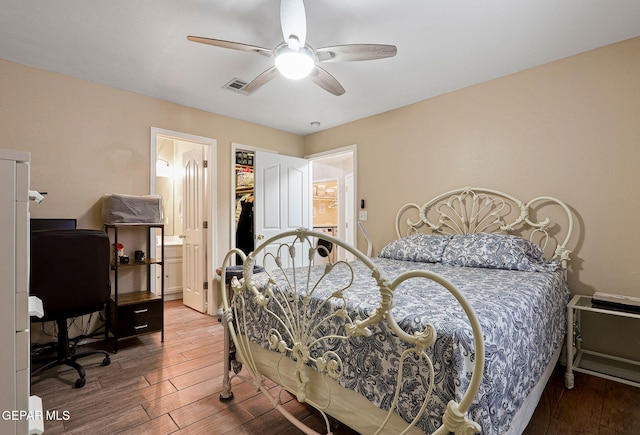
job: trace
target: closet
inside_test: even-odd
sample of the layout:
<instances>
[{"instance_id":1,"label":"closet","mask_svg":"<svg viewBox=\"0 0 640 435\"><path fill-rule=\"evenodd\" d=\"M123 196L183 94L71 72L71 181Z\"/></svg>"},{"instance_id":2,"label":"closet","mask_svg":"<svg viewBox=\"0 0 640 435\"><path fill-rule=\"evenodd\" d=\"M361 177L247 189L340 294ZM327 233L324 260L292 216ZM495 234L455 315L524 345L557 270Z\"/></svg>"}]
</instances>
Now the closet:
<instances>
[{"instance_id":1,"label":"closet","mask_svg":"<svg viewBox=\"0 0 640 435\"><path fill-rule=\"evenodd\" d=\"M232 197L236 205L231 207L232 228L231 237L232 244L242 252L250 253L261 244L273 237L286 231L290 231L300 228L310 228L311 209L310 162L301 158L247 148L237 144L232 149ZM271 252L271 248L267 248L266 252L276 255L275 251ZM305 261L300 253L300 265ZM273 246L274 251L278 248Z\"/></svg>"},{"instance_id":2,"label":"closet","mask_svg":"<svg viewBox=\"0 0 640 435\"><path fill-rule=\"evenodd\" d=\"M247 254L254 250L254 237L255 233L254 222L254 213L255 177L254 164L255 154L250 151L237 151L235 163L235 209L236 247ZM238 255L235 263L242 264L241 260Z\"/></svg>"}]
</instances>

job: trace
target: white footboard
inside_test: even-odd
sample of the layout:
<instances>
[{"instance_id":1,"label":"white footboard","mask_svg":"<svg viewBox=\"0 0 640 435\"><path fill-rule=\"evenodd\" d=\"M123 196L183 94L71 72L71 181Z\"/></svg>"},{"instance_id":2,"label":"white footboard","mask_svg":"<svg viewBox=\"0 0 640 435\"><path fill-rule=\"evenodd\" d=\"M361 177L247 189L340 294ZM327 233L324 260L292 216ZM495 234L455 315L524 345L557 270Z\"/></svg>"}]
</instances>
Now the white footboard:
<instances>
[{"instance_id":1,"label":"white footboard","mask_svg":"<svg viewBox=\"0 0 640 435\"><path fill-rule=\"evenodd\" d=\"M437 341L436 328L430 324L421 329L408 332L394 318L394 296L402 284L410 280L433 280L458 301L467 317L473 335L472 376L460 401L450 400L437 433L470 434L480 432L480 425L468 419L467 412L480 386L484 363L483 335L476 315L463 296L450 282L435 274L425 271L404 272L391 282L366 255L339 240L323 234L300 229L286 233L268 240L246 258L238 249L228 252L221 270L224 284L226 267L235 253L244 258L243 278L231 278L230 294L223 295L225 325L232 342L226 339L225 376L221 399L231 398L231 380L236 376L251 383L268 397L273 406L306 433L316 433L297 420L282 407L278 397L272 397L263 380L267 377L295 395L298 400L309 404L321 412L327 423L327 433L331 433L328 414L362 433L422 433L418 423L429 411L436 368L431 357L430 347ZM372 405L368 399L344 386L344 377L357 368L346 366L348 357L340 353L342 344L351 340L375 340L382 326L401 340L395 366L384 374L395 373L395 392L389 398L385 409ZM315 243L316 238L322 238L349 251L368 269L368 276L359 276L351 263L340 262L312 268L316 250L327 249ZM378 289L374 309L366 312L353 307L350 290L355 281L367 279ZM229 347L232 343L235 347L235 357L244 367L237 373L230 369ZM265 267L266 273L254 274L254 265Z\"/></svg>"}]
</instances>

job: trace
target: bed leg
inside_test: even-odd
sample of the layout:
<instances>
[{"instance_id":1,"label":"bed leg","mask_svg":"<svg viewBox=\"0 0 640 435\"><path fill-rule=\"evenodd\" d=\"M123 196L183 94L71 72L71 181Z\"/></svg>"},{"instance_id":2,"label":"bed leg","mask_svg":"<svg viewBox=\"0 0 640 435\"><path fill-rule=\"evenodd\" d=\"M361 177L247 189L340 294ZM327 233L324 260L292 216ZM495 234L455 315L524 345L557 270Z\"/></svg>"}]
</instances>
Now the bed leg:
<instances>
[{"instance_id":1,"label":"bed leg","mask_svg":"<svg viewBox=\"0 0 640 435\"><path fill-rule=\"evenodd\" d=\"M574 387L574 375L568 371L565 374L565 387L568 389L573 389Z\"/></svg>"},{"instance_id":2,"label":"bed leg","mask_svg":"<svg viewBox=\"0 0 640 435\"><path fill-rule=\"evenodd\" d=\"M575 331L574 316L574 311L570 303L567 310L567 326L566 349L566 359L565 386L568 389L574 389L574 376L573 372L574 356Z\"/></svg>"},{"instance_id":3,"label":"bed leg","mask_svg":"<svg viewBox=\"0 0 640 435\"><path fill-rule=\"evenodd\" d=\"M233 393L231 390L231 385L230 372L231 368L230 357L230 339L228 327L228 321L227 317L223 314L222 316L224 344L223 363L223 377L222 390L220 396L220 401L228 401L233 399Z\"/></svg>"}]
</instances>

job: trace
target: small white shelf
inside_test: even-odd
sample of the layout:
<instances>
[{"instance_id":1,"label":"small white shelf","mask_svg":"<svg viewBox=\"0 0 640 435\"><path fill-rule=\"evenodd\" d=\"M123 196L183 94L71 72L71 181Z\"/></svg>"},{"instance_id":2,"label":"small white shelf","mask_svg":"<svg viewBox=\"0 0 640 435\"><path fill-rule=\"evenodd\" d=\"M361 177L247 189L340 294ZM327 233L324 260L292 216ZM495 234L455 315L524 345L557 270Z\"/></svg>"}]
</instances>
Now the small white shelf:
<instances>
[{"instance_id":1,"label":"small white shelf","mask_svg":"<svg viewBox=\"0 0 640 435\"><path fill-rule=\"evenodd\" d=\"M569 303L567 309L568 319L567 336L567 368L565 376L565 383L568 388L573 388L574 384L573 371L581 372L630 385L640 387L640 361L631 360L613 355L597 352L582 348L580 340L574 340L576 332L580 325L580 312L585 311L620 317L640 319L640 313L633 312L593 305L589 296L575 295Z\"/></svg>"}]
</instances>

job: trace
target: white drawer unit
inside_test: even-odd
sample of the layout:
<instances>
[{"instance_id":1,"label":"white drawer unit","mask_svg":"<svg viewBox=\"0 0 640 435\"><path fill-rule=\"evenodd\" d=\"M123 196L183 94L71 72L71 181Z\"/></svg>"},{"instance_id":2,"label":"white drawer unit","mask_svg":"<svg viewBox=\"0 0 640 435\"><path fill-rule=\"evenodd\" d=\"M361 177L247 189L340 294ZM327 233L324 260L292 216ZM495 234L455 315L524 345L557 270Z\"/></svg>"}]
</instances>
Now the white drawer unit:
<instances>
[{"instance_id":1,"label":"white drawer unit","mask_svg":"<svg viewBox=\"0 0 640 435\"><path fill-rule=\"evenodd\" d=\"M12 349L13 351L0 352L0 400L0 433L21 435L29 433L43 433L42 402L36 397L30 398L30 340L29 335L30 317L30 304L32 309L38 307L37 301L29 301L29 175L30 153L0 150L0 224L2 228L0 235L1 256L0 267L0 286L3 302L0 306L0 342L5 350Z\"/></svg>"}]
</instances>

